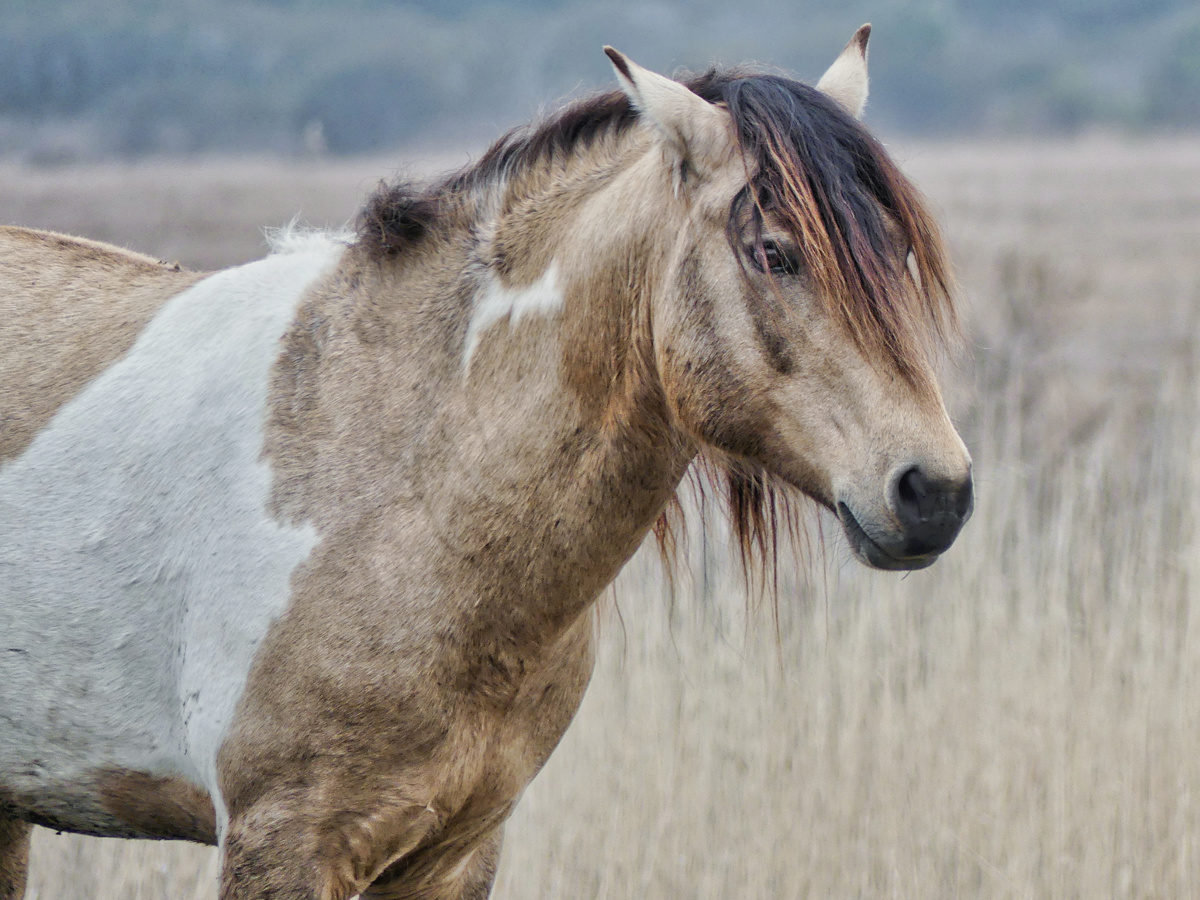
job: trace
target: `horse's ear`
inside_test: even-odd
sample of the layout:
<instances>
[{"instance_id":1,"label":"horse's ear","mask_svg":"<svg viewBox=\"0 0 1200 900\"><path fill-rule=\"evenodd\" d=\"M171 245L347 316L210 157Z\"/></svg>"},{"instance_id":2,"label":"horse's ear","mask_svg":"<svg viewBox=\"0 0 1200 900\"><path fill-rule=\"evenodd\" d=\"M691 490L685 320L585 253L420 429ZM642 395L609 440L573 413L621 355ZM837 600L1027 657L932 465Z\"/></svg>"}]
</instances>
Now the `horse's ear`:
<instances>
[{"instance_id":1,"label":"horse's ear","mask_svg":"<svg viewBox=\"0 0 1200 900\"><path fill-rule=\"evenodd\" d=\"M871 24L865 24L859 28L841 53L818 82L817 88L835 100L857 118L861 118L868 96L867 46L871 31Z\"/></svg>"},{"instance_id":2,"label":"horse's ear","mask_svg":"<svg viewBox=\"0 0 1200 900\"><path fill-rule=\"evenodd\" d=\"M686 171L686 164L703 170L708 160L722 157L730 139L726 118L717 107L700 97L678 82L643 68L609 45L603 49L613 65L623 90L640 114L657 128L669 149L676 155L681 171Z\"/></svg>"}]
</instances>

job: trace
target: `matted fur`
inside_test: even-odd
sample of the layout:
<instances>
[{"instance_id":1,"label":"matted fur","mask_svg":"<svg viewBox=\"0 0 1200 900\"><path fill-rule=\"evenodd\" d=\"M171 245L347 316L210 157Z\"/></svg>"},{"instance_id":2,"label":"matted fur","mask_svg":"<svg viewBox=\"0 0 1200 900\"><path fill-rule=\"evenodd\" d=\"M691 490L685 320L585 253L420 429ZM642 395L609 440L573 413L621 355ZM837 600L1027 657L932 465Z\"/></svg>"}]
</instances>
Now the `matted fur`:
<instances>
[{"instance_id":1,"label":"matted fur","mask_svg":"<svg viewBox=\"0 0 1200 900\"><path fill-rule=\"evenodd\" d=\"M940 232L921 195L892 162L882 145L848 112L818 89L786 77L740 69L714 69L683 82L695 95L729 110L749 180L729 209L727 240L746 266L762 251L764 218L768 215L782 222L804 255L803 263L819 297L865 350L888 354L904 376L922 387L929 358L960 335L951 272ZM481 195L530 170L565 165L598 142L618 140L638 119L626 94L614 90L580 99L536 126L513 129L494 144L478 162L427 187L406 181L381 184L358 216L358 244L380 259L400 254L455 217L469 212ZM801 533L801 495L749 461L710 451L700 459L689 482L701 493L723 498L744 572L761 585L775 584L780 537ZM673 551L685 522L677 501L666 508L654 530L665 566L673 569L678 555ZM916 274L893 252L897 232L909 247Z\"/></svg>"}]
</instances>

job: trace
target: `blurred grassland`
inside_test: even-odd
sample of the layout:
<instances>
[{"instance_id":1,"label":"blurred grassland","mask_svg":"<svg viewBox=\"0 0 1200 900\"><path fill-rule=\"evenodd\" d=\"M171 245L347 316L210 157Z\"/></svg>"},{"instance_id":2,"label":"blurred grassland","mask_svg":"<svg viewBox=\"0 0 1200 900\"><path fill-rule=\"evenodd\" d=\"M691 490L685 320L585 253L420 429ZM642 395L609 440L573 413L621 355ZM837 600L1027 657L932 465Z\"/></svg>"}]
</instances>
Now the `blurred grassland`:
<instances>
[{"instance_id":1,"label":"blurred grassland","mask_svg":"<svg viewBox=\"0 0 1200 900\"><path fill-rule=\"evenodd\" d=\"M738 576L719 549L723 523L692 529L691 572L669 603L657 565L645 554L630 564L600 616L600 660L587 699L558 751L527 792L508 827L497 898L1054 897L1183 897L1200 882L1200 556L1200 139L1125 143L1099 140L1054 144L905 144L895 155L938 206L957 261L971 340L945 377L947 396L977 463L978 510L954 549L932 569L905 576L868 571L851 560L830 520L814 524L815 552L785 569L777 632L767 609L747 620ZM394 164L376 160L327 165L250 161L52 169L0 166L0 220L87 234L202 268L247 260L262 252L260 227L302 214L309 223L339 225L352 217L361 195ZM215 854L206 848L61 837L36 833L30 897L59 900L214 897Z\"/></svg>"}]
</instances>

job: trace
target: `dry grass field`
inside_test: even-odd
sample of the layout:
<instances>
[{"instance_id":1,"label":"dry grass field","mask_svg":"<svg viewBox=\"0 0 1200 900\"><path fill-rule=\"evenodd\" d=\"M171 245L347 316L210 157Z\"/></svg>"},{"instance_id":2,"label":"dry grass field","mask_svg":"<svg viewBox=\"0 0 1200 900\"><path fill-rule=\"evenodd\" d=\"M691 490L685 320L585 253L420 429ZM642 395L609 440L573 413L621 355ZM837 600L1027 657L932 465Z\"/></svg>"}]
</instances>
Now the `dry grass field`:
<instances>
[{"instance_id":1,"label":"dry grass field","mask_svg":"<svg viewBox=\"0 0 1200 900\"><path fill-rule=\"evenodd\" d=\"M691 531L691 573L670 602L650 557L632 562L600 619L601 661L579 717L511 819L496 898L515 898L1188 897L1200 885L1200 141L1126 143L1098 140L1045 146L905 145L895 152L939 208L954 249L971 335L966 354L945 372L953 409L976 460L979 506L955 548L932 569L904 576L870 572L851 561L830 521L814 520L814 551L785 570L777 629L768 608L746 617L743 589L719 548L722 524ZM288 164L267 161L45 170L0 167L0 220L86 233L199 267L251 259L263 248L258 225L282 223L298 211L313 224L341 224L390 163ZM215 857L204 848L84 839L37 833L30 897L59 900L214 897Z\"/></svg>"}]
</instances>

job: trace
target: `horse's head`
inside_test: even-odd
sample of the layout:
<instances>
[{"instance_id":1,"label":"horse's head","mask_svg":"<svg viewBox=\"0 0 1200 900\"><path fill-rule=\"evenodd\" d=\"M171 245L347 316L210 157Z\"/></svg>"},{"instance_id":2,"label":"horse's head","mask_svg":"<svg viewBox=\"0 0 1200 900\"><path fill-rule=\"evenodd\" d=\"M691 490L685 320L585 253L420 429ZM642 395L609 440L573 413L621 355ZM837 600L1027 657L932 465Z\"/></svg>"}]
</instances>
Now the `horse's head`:
<instances>
[{"instance_id":1,"label":"horse's head","mask_svg":"<svg viewBox=\"0 0 1200 900\"><path fill-rule=\"evenodd\" d=\"M641 68L611 48L606 48L627 95L654 133L680 216L666 283L653 302L651 327L659 376L678 420L702 445L792 484L837 513L857 557L876 568L905 569L925 567L950 546L972 509L971 459L947 415L931 366L938 342L956 329L944 250L919 196L857 120L867 97L866 41L869 28L863 26L815 89L778 76L709 73L686 86Z\"/></svg>"}]
</instances>

